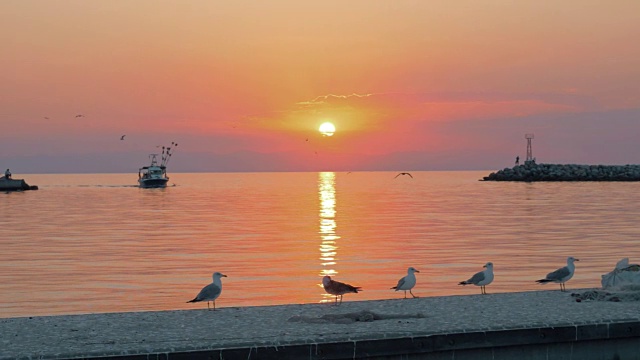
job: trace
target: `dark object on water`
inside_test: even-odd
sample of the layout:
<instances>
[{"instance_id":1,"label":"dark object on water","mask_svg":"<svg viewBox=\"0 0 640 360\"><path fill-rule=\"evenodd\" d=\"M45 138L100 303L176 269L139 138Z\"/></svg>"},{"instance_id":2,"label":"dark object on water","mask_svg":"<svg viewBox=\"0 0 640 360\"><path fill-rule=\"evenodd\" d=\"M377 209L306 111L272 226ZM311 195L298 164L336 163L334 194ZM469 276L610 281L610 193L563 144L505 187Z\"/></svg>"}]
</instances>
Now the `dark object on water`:
<instances>
[{"instance_id":1,"label":"dark object on water","mask_svg":"<svg viewBox=\"0 0 640 360\"><path fill-rule=\"evenodd\" d=\"M8 179L4 176L0 178L0 191L17 191L34 190L38 190L38 187L29 185L22 179Z\"/></svg>"}]
</instances>

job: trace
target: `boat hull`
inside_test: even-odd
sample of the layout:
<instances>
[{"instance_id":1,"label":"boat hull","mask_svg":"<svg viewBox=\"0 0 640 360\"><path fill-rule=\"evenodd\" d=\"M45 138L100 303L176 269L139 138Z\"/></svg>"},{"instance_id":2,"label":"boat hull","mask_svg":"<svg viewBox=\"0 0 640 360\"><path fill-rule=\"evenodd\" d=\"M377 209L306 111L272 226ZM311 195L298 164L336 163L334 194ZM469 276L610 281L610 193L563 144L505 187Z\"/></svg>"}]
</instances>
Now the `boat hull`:
<instances>
[{"instance_id":1,"label":"boat hull","mask_svg":"<svg viewBox=\"0 0 640 360\"><path fill-rule=\"evenodd\" d=\"M168 180L169 179L140 179L139 182L139 186L142 188L163 188L167 186Z\"/></svg>"}]
</instances>

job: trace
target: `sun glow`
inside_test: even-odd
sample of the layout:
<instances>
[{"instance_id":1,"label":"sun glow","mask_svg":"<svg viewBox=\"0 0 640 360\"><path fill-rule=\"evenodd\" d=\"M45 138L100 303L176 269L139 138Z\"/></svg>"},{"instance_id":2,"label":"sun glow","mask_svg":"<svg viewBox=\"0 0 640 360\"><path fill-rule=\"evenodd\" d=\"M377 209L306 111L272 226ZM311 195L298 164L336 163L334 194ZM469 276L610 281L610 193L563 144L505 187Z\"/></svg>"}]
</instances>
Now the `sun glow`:
<instances>
[{"instance_id":1,"label":"sun glow","mask_svg":"<svg viewBox=\"0 0 640 360\"><path fill-rule=\"evenodd\" d=\"M336 130L335 126L330 122L325 122L320 125L319 130L320 133L325 136L333 136Z\"/></svg>"}]
</instances>

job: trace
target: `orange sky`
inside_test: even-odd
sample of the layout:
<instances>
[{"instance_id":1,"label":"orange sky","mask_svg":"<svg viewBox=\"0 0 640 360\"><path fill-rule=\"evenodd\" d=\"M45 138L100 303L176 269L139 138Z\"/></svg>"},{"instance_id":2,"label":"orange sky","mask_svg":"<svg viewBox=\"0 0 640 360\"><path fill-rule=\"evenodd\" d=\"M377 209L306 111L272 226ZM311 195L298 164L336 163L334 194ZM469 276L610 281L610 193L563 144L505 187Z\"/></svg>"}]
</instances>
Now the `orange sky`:
<instances>
[{"instance_id":1,"label":"orange sky","mask_svg":"<svg viewBox=\"0 0 640 360\"><path fill-rule=\"evenodd\" d=\"M295 1L100 1L69 0L51 1L8 0L0 2L0 161L0 167L10 167L13 172L136 172L156 146L176 141L181 144L172 161L173 171L262 171L496 169L511 165L515 156L525 154L524 133L535 132L534 152L539 162L578 163L638 163L640 119L640 47L635 44L640 35L640 2L636 1L436 1L326 1L319 3ZM333 137L322 137L316 129L324 121L332 121L338 129Z\"/></svg>"}]
</instances>

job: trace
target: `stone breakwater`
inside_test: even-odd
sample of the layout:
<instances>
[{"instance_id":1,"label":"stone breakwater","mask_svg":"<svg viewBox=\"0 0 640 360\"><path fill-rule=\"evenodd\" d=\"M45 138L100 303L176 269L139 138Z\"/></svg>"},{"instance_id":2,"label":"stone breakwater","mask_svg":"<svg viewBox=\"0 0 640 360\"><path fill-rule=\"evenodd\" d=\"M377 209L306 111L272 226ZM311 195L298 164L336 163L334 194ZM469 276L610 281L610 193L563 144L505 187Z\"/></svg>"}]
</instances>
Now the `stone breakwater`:
<instances>
[{"instance_id":1,"label":"stone breakwater","mask_svg":"<svg viewBox=\"0 0 640 360\"><path fill-rule=\"evenodd\" d=\"M529 182L538 181L640 181L640 165L586 165L564 164L543 164L527 163L523 165L518 165L512 168L506 168L490 174L482 179L484 181L525 181Z\"/></svg>"}]
</instances>

